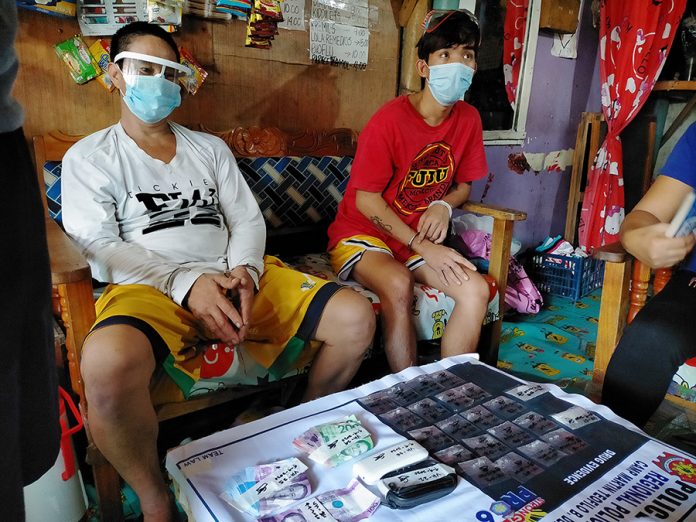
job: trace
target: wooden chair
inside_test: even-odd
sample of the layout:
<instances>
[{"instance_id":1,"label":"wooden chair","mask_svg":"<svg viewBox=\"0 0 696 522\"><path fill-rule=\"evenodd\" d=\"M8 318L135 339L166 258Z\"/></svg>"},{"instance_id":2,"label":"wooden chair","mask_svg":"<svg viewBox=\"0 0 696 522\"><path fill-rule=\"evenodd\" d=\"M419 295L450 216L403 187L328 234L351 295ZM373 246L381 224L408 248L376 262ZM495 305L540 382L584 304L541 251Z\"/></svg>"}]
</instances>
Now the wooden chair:
<instances>
[{"instance_id":1,"label":"wooden chair","mask_svg":"<svg viewBox=\"0 0 696 522\"><path fill-rule=\"evenodd\" d=\"M653 294L659 293L669 281L672 273L671 269L658 269L653 271L641 262L635 259L617 242L598 249L592 254L595 258L605 261L605 273L601 299L593 378L594 383L601 387L604 380L607 367L626 325L630 323L647 302L650 282L652 275ZM668 393L666 397L669 401L685 409L696 412L696 403Z\"/></svg>"},{"instance_id":2,"label":"wooden chair","mask_svg":"<svg viewBox=\"0 0 696 522\"><path fill-rule=\"evenodd\" d=\"M600 307L600 312L594 364L593 381L600 389L604 380L608 364L625 328L635 317L647 301L650 282L652 277L653 294L659 293L670 280L672 269L659 269L653 270L626 252L619 241L596 249L593 253L593 257L605 262L604 277ZM640 191L643 195L651 185L654 166L656 135L656 125L654 119L648 123L645 141L645 153ZM696 412L696 404L667 393L666 398L677 405Z\"/></svg>"},{"instance_id":3,"label":"wooden chair","mask_svg":"<svg viewBox=\"0 0 696 522\"><path fill-rule=\"evenodd\" d=\"M94 300L90 268L78 249L49 215L44 191L42 190L52 274L54 313L65 330L65 346L72 389L79 398L80 407L85 417L88 410L80 368L82 345L95 320ZM330 131L310 131L288 134L276 128L239 128L224 132L213 132L225 141L237 157L278 156L327 156L354 156L357 134L349 129L337 129ZM526 213L475 203L468 203L463 207L468 211L492 216L494 220L493 241L489 272L497 282L502 300L505 291L513 227L515 221L526 219ZM119 477L115 470L94 445L86 422L88 444L87 461L92 467L102 520L117 521L122 519ZM158 420L163 421L261 391L257 386L218 392L180 402L155 405ZM80 137L53 131L47 135L33 138L37 174L40 186L44 186L43 167L47 161L61 161L65 153ZM487 359L496 362L502 319L491 325L487 343ZM276 240L281 252L284 244L298 245L296 240L269 233L269 241ZM311 235L304 234L302 241L311 241Z\"/></svg>"}]
</instances>

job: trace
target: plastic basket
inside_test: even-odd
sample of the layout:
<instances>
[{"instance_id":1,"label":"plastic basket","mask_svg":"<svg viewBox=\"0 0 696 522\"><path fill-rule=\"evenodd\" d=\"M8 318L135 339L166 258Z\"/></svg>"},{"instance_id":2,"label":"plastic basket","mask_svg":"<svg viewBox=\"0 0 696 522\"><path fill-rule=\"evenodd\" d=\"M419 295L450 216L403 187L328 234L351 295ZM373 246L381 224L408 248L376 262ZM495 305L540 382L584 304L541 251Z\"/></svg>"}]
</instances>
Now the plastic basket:
<instances>
[{"instance_id":1,"label":"plastic basket","mask_svg":"<svg viewBox=\"0 0 696 522\"><path fill-rule=\"evenodd\" d=\"M602 285L604 272L604 261L588 258L550 254L539 254L532 257L532 265L533 280L540 290L545 293L570 298L576 302L580 299Z\"/></svg>"}]
</instances>

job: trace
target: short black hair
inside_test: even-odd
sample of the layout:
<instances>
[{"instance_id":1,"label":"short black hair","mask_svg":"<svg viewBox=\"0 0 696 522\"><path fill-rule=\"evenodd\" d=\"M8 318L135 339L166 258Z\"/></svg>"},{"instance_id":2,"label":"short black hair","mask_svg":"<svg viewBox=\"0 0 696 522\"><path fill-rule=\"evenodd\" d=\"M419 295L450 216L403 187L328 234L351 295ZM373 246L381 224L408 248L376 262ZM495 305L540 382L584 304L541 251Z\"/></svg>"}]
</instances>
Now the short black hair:
<instances>
[{"instance_id":1,"label":"short black hair","mask_svg":"<svg viewBox=\"0 0 696 522\"><path fill-rule=\"evenodd\" d=\"M441 49L445 49L458 45L463 45L478 52L480 37L480 30L478 25L469 14L455 11L431 32L425 32L416 45L418 53L418 58L427 61L430 54Z\"/></svg>"},{"instance_id":2,"label":"short black hair","mask_svg":"<svg viewBox=\"0 0 696 522\"><path fill-rule=\"evenodd\" d=\"M110 58L112 62L119 53L125 50L134 38L145 35L151 35L159 38L166 42L171 47L175 54L177 64L180 60L180 55L178 47L171 34L158 25L140 21L136 21L122 27L112 36L110 47Z\"/></svg>"}]
</instances>

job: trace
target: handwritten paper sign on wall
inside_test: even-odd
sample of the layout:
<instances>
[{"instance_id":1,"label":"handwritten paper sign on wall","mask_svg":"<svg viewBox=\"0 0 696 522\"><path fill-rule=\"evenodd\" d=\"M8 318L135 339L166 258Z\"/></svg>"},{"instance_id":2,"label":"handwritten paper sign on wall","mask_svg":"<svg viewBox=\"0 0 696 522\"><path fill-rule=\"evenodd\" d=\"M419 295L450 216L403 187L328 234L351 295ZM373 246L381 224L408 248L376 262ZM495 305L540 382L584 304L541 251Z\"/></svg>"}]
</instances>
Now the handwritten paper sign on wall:
<instances>
[{"instance_id":1,"label":"handwritten paper sign on wall","mask_svg":"<svg viewBox=\"0 0 696 522\"><path fill-rule=\"evenodd\" d=\"M347 0L343 1L331 0L313 0L311 18L326 20L347 25L367 28L369 19L369 8L367 0Z\"/></svg>"},{"instance_id":2,"label":"handwritten paper sign on wall","mask_svg":"<svg viewBox=\"0 0 696 522\"><path fill-rule=\"evenodd\" d=\"M334 0L313 0L310 22L310 59L315 62L366 67L368 62L369 36L368 24L369 20L369 9L367 0L348 0L339 2Z\"/></svg>"},{"instance_id":3,"label":"handwritten paper sign on wall","mask_svg":"<svg viewBox=\"0 0 696 522\"><path fill-rule=\"evenodd\" d=\"M305 23L305 0L284 0L281 4L284 21L278 24L278 27L283 29L304 31L306 30Z\"/></svg>"}]
</instances>

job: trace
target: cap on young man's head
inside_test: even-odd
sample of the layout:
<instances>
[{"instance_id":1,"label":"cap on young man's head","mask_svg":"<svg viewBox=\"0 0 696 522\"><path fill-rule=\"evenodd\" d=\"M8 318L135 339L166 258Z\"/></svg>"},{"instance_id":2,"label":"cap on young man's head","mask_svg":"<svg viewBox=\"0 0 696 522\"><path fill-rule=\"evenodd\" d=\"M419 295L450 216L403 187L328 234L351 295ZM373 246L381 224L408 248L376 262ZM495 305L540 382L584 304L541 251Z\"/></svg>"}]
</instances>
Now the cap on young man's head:
<instances>
[{"instance_id":1,"label":"cap on young man's head","mask_svg":"<svg viewBox=\"0 0 696 522\"><path fill-rule=\"evenodd\" d=\"M441 49L445 49L460 45L470 48L477 52L480 42L480 31L477 18L469 11L463 9L450 11L433 11L427 14L424 23L424 33L416 45L419 59L427 60L430 54Z\"/></svg>"}]
</instances>

